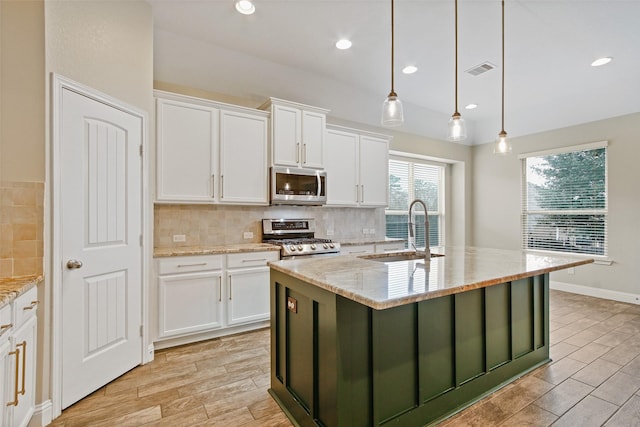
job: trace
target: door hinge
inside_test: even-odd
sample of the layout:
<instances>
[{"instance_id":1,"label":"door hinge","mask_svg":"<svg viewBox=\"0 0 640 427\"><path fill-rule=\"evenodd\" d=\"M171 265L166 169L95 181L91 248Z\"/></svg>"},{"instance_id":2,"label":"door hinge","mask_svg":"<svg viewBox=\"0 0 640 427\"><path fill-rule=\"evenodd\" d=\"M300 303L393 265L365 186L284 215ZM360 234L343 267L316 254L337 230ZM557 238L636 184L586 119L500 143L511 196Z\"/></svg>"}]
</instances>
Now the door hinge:
<instances>
[{"instance_id":1,"label":"door hinge","mask_svg":"<svg viewBox=\"0 0 640 427\"><path fill-rule=\"evenodd\" d=\"M143 337L143 325L140 325L140 337Z\"/></svg>"}]
</instances>

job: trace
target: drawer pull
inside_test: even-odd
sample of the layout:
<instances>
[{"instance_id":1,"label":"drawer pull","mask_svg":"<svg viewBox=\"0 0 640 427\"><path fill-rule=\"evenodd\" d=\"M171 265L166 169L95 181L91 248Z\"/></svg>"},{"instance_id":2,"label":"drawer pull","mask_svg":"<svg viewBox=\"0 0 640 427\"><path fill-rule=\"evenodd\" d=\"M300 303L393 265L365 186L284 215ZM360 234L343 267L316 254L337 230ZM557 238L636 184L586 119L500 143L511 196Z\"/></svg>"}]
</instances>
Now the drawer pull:
<instances>
[{"instance_id":1,"label":"drawer pull","mask_svg":"<svg viewBox=\"0 0 640 427\"><path fill-rule=\"evenodd\" d=\"M0 336L14 325L11 323L8 324L0 325Z\"/></svg>"},{"instance_id":2,"label":"drawer pull","mask_svg":"<svg viewBox=\"0 0 640 427\"><path fill-rule=\"evenodd\" d=\"M398 248L391 248L389 249L384 249L384 252L394 252L399 251L404 249Z\"/></svg>"},{"instance_id":3,"label":"drawer pull","mask_svg":"<svg viewBox=\"0 0 640 427\"><path fill-rule=\"evenodd\" d=\"M203 263L184 264L178 264L177 267L178 268L192 267L201 266L205 266L208 264L205 262L201 262Z\"/></svg>"},{"instance_id":4,"label":"drawer pull","mask_svg":"<svg viewBox=\"0 0 640 427\"><path fill-rule=\"evenodd\" d=\"M22 308L24 309L22 310L31 310L35 308L38 305L39 301L31 301L30 305Z\"/></svg>"},{"instance_id":5,"label":"drawer pull","mask_svg":"<svg viewBox=\"0 0 640 427\"><path fill-rule=\"evenodd\" d=\"M349 254L355 254L366 253L369 251L363 250L361 251L353 251L347 253Z\"/></svg>"},{"instance_id":6,"label":"drawer pull","mask_svg":"<svg viewBox=\"0 0 640 427\"><path fill-rule=\"evenodd\" d=\"M266 262L267 260L266 258L262 258L260 259L254 259L246 260L242 260L243 263L256 262Z\"/></svg>"},{"instance_id":7,"label":"drawer pull","mask_svg":"<svg viewBox=\"0 0 640 427\"><path fill-rule=\"evenodd\" d=\"M16 347L21 346L23 347L22 354L22 387L19 393L22 395L24 395L26 391L25 389L26 375L26 347L27 343L28 342L24 341L21 343L16 345ZM16 350L18 351L17 347Z\"/></svg>"},{"instance_id":8,"label":"drawer pull","mask_svg":"<svg viewBox=\"0 0 640 427\"><path fill-rule=\"evenodd\" d=\"M20 349L16 348L15 350L8 353L10 355L16 355L15 366L15 377L14 396L14 400L7 403L6 406L17 406L19 402L18 403L19 389L18 385L19 377L19 369L20 353Z\"/></svg>"},{"instance_id":9,"label":"drawer pull","mask_svg":"<svg viewBox=\"0 0 640 427\"><path fill-rule=\"evenodd\" d=\"M221 283L221 276L219 276L219 302L223 301L222 300L221 291L222 284Z\"/></svg>"}]
</instances>

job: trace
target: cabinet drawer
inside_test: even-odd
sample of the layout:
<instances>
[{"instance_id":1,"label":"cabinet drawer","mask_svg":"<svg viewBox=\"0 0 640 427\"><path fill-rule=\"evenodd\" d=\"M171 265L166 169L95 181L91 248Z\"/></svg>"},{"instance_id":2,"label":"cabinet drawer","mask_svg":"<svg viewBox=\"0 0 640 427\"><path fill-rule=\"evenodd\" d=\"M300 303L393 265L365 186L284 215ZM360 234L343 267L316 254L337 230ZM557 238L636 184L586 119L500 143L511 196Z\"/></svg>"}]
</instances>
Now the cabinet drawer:
<instances>
[{"instance_id":1,"label":"cabinet drawer","mask_svg":"<svg viewBox=\"0 0 640 427\"><path fill-rule=\"evenodd\" d=\"M0 336L4 335L8 331L12 328L12 305L8 304L1 308L0 309Z\"/></svg>"},{"instance_id":2,"label":"cabinet drawer","mask_svg":"<svg viewBox=\"0 0 640 427\"><path fill-rule=\"evenodd\" d=\"M380 253L391 252L401 251L405 250L405 246L404 242L394 242L392 243L376 244L376 253Z\"/></svg>"},{"instance_id":3,"label":"cabinet drawer","mask_svg":"<svg viewBox=\"0 0 640 427\"><path fill-rule=\"evenodd\" d=\"M260 252L240 253L227 255L227 267L230 268L257 267L262 266L266 266L268 262L276 261L279 260L279 251L267 251L265 252Z\"/></svg>"},{"instance_id":4,"label":"cabinet drawer","mask_svg":"<svg viewBox=\"0 0 640 427\"><path fill-rule=\"evenodd\" d=\"M375 250L373 243L368 245L345 246L341 246L340 253L342 255L351 255L374 254Z\"/></svg>"},{"instance_id":5,"label":"cabinet drawer","mask_svg":"<svg viewBox=\"0 0 640 427\"><path fill-rule=\"evenodd\" d=\"M38 304L37 293L37 287L30 288L30 290L16 298L14 303L15 311L15 328L19 327L27 320L36 314L37 304Z\"/></svg>"},{"instance_id":6,"label":"cabinet drawer","mask_svg":"<svg viewBox=\"0 0 640 427\"><path fill-rule=\"evenodd\" d=\"M167 258L158 260L158 275L200 271L217 270L222 269L224 255L205 255L203 256L183 256Z\"/></svg>"}]
</instances>

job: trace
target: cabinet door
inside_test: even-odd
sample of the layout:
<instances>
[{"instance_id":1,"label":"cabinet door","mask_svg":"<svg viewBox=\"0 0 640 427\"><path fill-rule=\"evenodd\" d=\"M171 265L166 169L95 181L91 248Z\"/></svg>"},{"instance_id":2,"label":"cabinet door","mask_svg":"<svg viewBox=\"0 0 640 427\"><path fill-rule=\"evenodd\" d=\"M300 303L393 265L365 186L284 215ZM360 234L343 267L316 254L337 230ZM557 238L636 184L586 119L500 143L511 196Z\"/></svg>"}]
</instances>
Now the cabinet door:
<instances>
[{"instance_id":1,"label":"cabinet door","mask_svg":"<svg viewBox=\"0 0 640 427\"><path fill-rule=\"evenodd\" d=\"M299 109L278 105L274 105L272 111L273 116L272 121L273 126L272 133L272 138L273 164L285 166L298 166L300 161L301 118L301 112Z\"/></svg>"},{"instance_id":2,"label":"cabinet door","mask_svg":"<svg viewBox=\"0 0 640 427\"><path fill-rule=\"evenodd\" d=\"M325 157L324 161L327 174L327 205L356 206L359 192L358 179L358 169L357 165L358 159L357 153L358 147L358 134L329 129L326 133L324 152Z\"/></svg>"},{"instance_id":3,"label":"cabinet door","mask_svg":"<svg viewBox=\"0 0 640 427\"><path fill-rule=\"evenodd\" d=\"M323 153L326 115L324 114L307 111L302 111L302 135L301 158L301 166L306 167L322 169L324 165L323 160Z\"/></svg>"},{"instance_id":4,"label":"cabinet door","mask_svg":"<svg viewBox=\"0 0 640 427\"><path fill-rule=\"evenodd\" d=\"M270 278L269 268L262 267L261 268L234 270L228 271L228 315L227 324L231 325L269 319L270 310L269 306L270 292L269 294Z\"/></svg>"},{"instance_id":5,"label":"cabinet door","mask_svg":"<svg viewBox=\"0 0 640 427\"><path fill-rule=\"evenodd\" d=\"M361 206L387 206L388 202L387 198L388 188L388 141L386 140L362 135L360 138L359 163L360 189L360 196L359 198Z\"/></svg>"},{"instance_id":6,"label":"cabinet door","mask_svg":"<svg viewBox=\"0 0 640 427\"><path fill-rule=\"evenodd\" d=\"M157 201L177 201L212 202L218 198L216 187L217 163L216 153L214 149L217 145L217 137L216 133L218 116L218 110L213 108L157 98Z\"/></svg>"},{"instance_id":7,"label":"cabinet door","mask_svg":"<svg viewBox=\"0 0 640 427\"><path fill-rule=\"evenodd\" d=\"M10 342L7 336L8 332L0 338L0 426L10 425L8 417L10 412L9 408L6 404L14 399L13 393L14 389L13 385L16 377L13 369L13 365L16 361L15 354L9 354L10 348Z\"/></svg>"},{"instance_id":8,"label":"cabinet door","mask_svg":"<svg viewBox=\"0 0 640 427\"><path fill-rule=\"evenodd\" d=\"M35 407L36 337L37 318L34 315L16 330L13 336L13 349L20 349L20 354L18 360L18 404L13 407L12 426L27 426L34 412ZM14 390L10 389L8 398L13 399ZM15 377L9 381L13 386Z\"/></svg>"},{"instance_id":9,"label":"cabinet door","mask_svg":"<svg viewBox=\"0 0 640 427\"><path fill-rule=\"evenodd\" d=\"M268 122L266 117L222 110L220 114L220 122L221 190L220 201L226 203L237 203L268 204L267 141Z\"/></svg>"},{"instance_id":10,"label":"cabinet door","mask_svg":"<svg viewBox=\"0 0 640 427\"><path fill-rule=\"evenodd\" d=\"M159 289L159 337L166 337L180 335L219 328L222 324L221 320L221 305L222 277L221 272L202 272L159 277L158 281Z\"/></svg>"}]
</instances>

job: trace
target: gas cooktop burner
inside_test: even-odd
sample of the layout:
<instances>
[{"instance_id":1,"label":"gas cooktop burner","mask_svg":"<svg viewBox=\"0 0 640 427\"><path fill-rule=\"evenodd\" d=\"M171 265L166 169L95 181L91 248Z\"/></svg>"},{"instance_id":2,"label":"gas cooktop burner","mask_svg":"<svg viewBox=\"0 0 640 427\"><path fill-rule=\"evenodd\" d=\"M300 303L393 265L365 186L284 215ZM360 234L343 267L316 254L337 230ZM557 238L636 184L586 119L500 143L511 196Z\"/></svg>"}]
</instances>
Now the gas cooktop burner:
<instances>
[{"instance_id":1,"label":"gas cooktop burner","mask_svg":"<svg viewBox=\"0 0 640 427\"><path fill-rule=\"evenodd\" d=\"M281 246L281 258L290 258L294 256L306 256L332 254L337 254L340 250L340 244L329 239L314 237L315 225L315 219L263 219L263 242Z\"/></svg>"}]
</instances>

